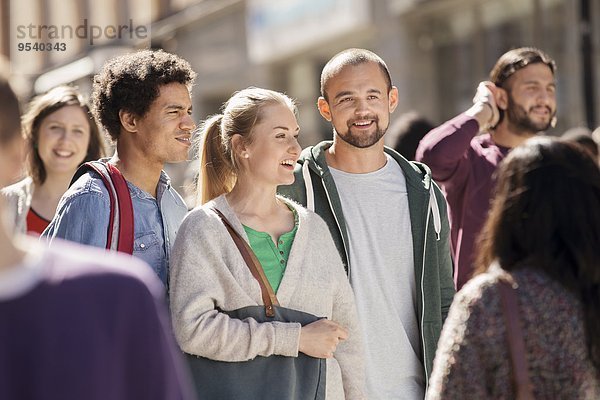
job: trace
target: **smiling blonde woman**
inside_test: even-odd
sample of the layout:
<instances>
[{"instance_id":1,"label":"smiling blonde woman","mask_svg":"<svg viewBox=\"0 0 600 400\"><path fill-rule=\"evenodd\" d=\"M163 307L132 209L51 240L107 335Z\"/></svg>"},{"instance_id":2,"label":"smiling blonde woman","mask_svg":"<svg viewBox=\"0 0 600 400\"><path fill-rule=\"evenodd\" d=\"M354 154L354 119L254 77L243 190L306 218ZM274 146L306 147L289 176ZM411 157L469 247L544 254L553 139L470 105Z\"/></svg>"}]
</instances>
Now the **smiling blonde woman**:
<instances>
[{"instance_id":1,"label":"smiling blonde woman","mask_svg":"<svg viewBox=\"0 0 600 400\"><path fill-rule=\"evenodd\" d=\"M223 113L205 120L200 182L203 204L188 214L179 231L173 252L170 293L172 318L176 337L182 350L188 353L199 398L290 399L363 399L364 370L362 349L353 295L340 258L326 225L316 214L285 198L276 195L277 186L293 183L293 170L301 150L297 140L299 130L294 102L281 93L258 88L249 88L236 93L224 106ZM232 237L241 238L255 255L268 283L279 303L274 316L268 316L260 282L255 278ZM226 229L225 220L231 225L232 234Z\"/></svg>"}]
</instances>

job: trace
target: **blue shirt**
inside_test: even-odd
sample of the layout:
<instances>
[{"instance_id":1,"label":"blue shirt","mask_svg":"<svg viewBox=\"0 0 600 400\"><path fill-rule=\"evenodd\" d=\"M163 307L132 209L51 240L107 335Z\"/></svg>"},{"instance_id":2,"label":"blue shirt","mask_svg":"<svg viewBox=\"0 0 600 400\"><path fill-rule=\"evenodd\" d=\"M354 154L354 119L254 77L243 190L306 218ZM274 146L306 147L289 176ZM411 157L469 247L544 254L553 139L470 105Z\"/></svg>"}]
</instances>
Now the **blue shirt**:
<instances>
[{"instance_id":1,"label":"blue shirt","mask_svg":"<svg viewBox=\"0 0 600 400\"><path fill-rule=\"evenodd\" d=\"M187 208L182 198L171 186L167 174L161 171L156 198L127 181L132 201L134 213L134 250L133 255L143 260L153 269L165 286L167 286L169 258L172 245L182 220L187 212ZM108 191L97 172L88 172L78 179L67 191L60 200L55 216L43 234L50 246L55 237L106 249L107 234L110 216L110 199Z\"/></svg>"}]
</instances>

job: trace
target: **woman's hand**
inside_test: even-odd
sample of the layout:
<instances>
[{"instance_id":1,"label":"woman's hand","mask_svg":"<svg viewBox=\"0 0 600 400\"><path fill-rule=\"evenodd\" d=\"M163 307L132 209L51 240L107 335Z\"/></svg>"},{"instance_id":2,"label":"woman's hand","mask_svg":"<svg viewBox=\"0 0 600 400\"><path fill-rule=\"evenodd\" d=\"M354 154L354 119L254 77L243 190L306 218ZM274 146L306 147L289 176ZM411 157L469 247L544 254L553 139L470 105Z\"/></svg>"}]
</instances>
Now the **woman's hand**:
<instances>
[{"instance_id":1,"label":"woman's hand","mask_svg":"<svg viewBox=\"0 0 600 400\"><path fill-rule=\"evenodd\" d=\"M319 358L332 358L339 342L348 338L348 331L335 322L325 319L321 319L301 328L299 344L299 351L312 357Z\"/></svg>"}]
</instances>

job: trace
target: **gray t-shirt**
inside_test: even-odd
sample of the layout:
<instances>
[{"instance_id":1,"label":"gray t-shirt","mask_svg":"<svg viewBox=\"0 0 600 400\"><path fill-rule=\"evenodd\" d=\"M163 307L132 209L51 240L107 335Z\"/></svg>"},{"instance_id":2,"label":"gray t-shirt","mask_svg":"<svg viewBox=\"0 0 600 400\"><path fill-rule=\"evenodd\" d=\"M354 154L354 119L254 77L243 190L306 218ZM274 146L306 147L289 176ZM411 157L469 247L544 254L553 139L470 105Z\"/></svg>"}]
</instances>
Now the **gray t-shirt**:
<instances>
[{"instance_id":1,"label":"gray t-shirt","mask_svg":"<svg viewBox=\"0 0 600 400\"><path fill-rule=\"evenodd\" d=\"M424 399L424 377L416 305L416 289L411 226L405 177L400 166L387 154L387 164L373 173L353 174L330 168L340 196L343 212L348 229L349 247L350 280L355 294L360 324L365 342L367 377L367 395L369 399Z\"/></svg>"}]
</instances>

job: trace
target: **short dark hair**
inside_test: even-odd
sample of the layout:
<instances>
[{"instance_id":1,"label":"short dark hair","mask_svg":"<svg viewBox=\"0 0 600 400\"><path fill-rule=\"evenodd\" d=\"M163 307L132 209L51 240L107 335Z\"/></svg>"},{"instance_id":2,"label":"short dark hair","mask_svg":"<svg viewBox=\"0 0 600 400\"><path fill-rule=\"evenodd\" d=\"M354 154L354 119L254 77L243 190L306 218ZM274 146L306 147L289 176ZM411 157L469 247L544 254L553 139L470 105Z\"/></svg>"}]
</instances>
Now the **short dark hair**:
<instances>
[{"instance_id":1,"label":"short dark hair","mask_svg":"<svg viewBox=\"0 0 600 400\"><path fill-rule=\"evenodd\" d=\"M6 144L12 141L16 137L21 134L20 107L18 99L9 82L8 66L5 66L4 58L0 58L0 135L0 144Z\"/></svg>"},{"instance_id":2,"label":"short dark hair","mask_svg":"<svg viewBox=\"0 0 600 400\"><path fill-rule=\"evenodd\" d=\"M163 51L143 50L117 57L108 61L94 78L92 101L93 112L100 124L105 128L112 139L116 141L120 135L121 125L119 114L121 110L130 112L141 117L145 115L154 101L159 95L161 86L171 83L180 83L187 86L189 91L196 75L188 62L177 56Z\"/></svg>"},{"instance_id":3,"label":"short dark hair","mask_svg":"<svg viewBox=\"0 0 600 400\"><path fill-rule=\"evenodd\" d=\"M40 129L41 124L46 117L64 107L69 106L77 106L81 108L87 118L90 130L90 138L87 151L84 162L98 159L105 155L105 147L103 138L98 128L90 111L88 104L76 88L69 86L59 86L52 89L47 92L32 99L28 105L27 110L22 119L24 135L29 145L28 167L28 173L37 184L41 184L45 182L47 175L43 162L39 154L38 146Z\"/></svg>"},{"instance_id":4,"label":"short dark hair","mask_svg":"<svg viewBox=\"0 0 600 400\"><path fill-rule=\"evenodd\" d=\"M541 50L533 47L522 47L520 48L513 49L503 54L498 60L490 72L489 80L499 87L503 87L504 83L517 71L531 64L542 63L548 66L553 74L556 74L556 63L550 56Z\"/></svg>"},{"instance_id":5,"label":"short dark hair","mask_svg":"<svg viewBox=\"0 0 600 400\"><path fill-rule=\"evenodd\" d=\"M411 111L401 115L389 125L387 133L391 145L396 151L409 160L415 160L416 151L420 142L427 133L436 127L430 121L415 111Z\"/></svg>"},{"instance_id":6,"label":"short dark hair","mask_svg":"<svg viewBox=\"0 0 600 400\"><path fill-rule=\"evenodd\" d=\"M351 48L338 53L331 58L323 68L320 81L320 88L321 96L328 102L327 88L329 81L343 70L346 66L356 66L368 62L376 63L382 71L388 87L388 93L392 87L391 75L385 62L377 54L365 49Z\"/></svg>"},{"instance_id":7,"label":"short dark hair","mask_svg":"<svg viewBox=\"0 0 600 400\"><path fill-rule=\"evenodd\" d=\"M481 234L477 262L478 271L484 270L496 260L503 269L510 271L526 267L541 271L570 291L581 301L589 356L598 373L600 370L600 314L597 310L600 306L600 282L598 249L600 244L600 170L596 162L577 145L548 137L534 137L512 150L499 167L497 184L488 219Z\"/></svg>"}]
</instances>

